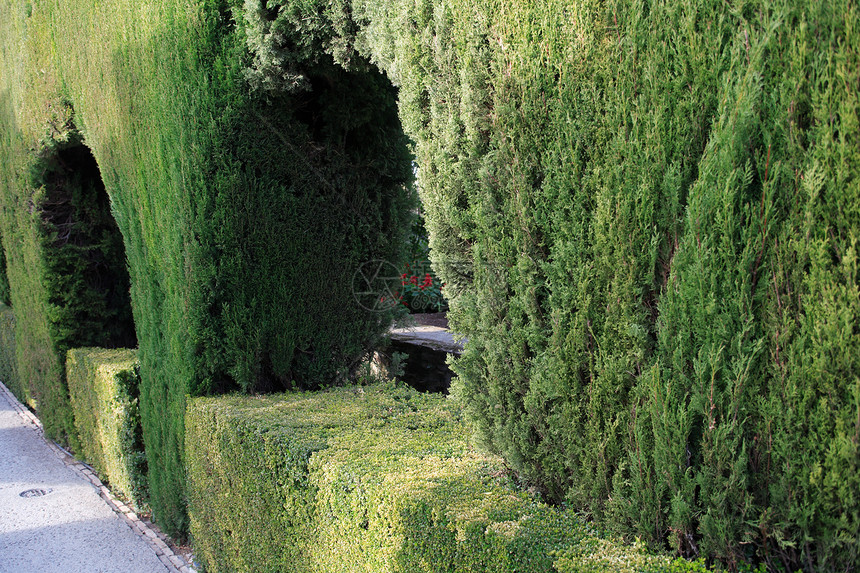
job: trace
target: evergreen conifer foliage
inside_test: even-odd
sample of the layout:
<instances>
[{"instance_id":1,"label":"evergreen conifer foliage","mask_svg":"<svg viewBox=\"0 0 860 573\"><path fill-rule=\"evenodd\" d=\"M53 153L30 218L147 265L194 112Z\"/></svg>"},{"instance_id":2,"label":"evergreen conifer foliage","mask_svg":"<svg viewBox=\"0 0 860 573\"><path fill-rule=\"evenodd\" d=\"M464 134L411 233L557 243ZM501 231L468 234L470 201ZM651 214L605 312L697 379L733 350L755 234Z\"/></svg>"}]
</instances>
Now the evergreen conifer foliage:
<instances>
[{"instance_id":1,"label":"evergreen conifer foliage","mask_svg":"<svg viewBox=\"0 0 860 573\"><path fill-rule=\"evenodd\" d=\"M17 308L16 329L16 352L22 396L41 418L47 435L73 449L78 447L69 397L62 366L66 350L74 346L88 344L108 347L135 346L136 340L129 295L129 279L123 241L112 214L110 202L96 162L74 123L74 111L68 103L56 101L46 124L41 126L41 138L28 155L16 154L10 137L4 149L8 181L6 203L20 206L6 211L6 236L11 248L7 270L10 284L15 284L16 294L10 296Z\"/></svg>"},{"instance_id":2,"label":"evergreen conifer foliage","mask_svg":"<svg viewBox=\"0 0 860 573\"><path fill-rule=\"evenodd\" d=\"M70 109L67 113L68 121L44 145L30 169L30 184L33 191L33 222L44 267L45 309L50 340L59 360L64 360L66 351L75 346L132 347L137 346L129 294L129 280L123 240L111 213L110 203L95 160L71 120L73 114ZM35 394L42 397L39 413L44 417L47 432L77 450L78 446L65 376L62 372L58 379L38 380ZM30 356L24 355L23 360L28 363Z\"/></svg>"},{"instance_id":3,"label":"evergreen conifer foliage","mask_svg":"<svg viewBox=\"0 0 860 573\"><path fill-rule=\"evenodd\" d=\"M8 306L11 303L9 283L6 268L6 261L5 250L2 246L2 240L0 240L0 302Z\"/></svg>"},{"instance_id":4,"label":"evergreen conifer foliage","mask_svg":"<svg viewBox=\"0 0 860 573\"><path fill-rule=\"evenodd\" d=\"M127 250L141 370L140 400L154 515L171 533L184 531L184 416L186 397L232 390L259 392L337 384L387 327L391 316L356 307L351 288L357 266L372 259L397 263L408 223L411 137L435 271L446 284L452 328L468 338L455 389L480 443L503 456L524 481L618 533L736 566L748 559L808 570L848 570L858 561L858 454L860 409L858 301L860 15L853 1L604 0L524 2L461 0L244 0L177 2L0 0L0 121L0 222L7 263L20 377L55 437L68 430L59 352L78 339L72 323L85 323L95 282L71 278L91 268L66 256L122 258L97 223L87 251L64 237L68 202L55 209L57 194L86 197L94 186L60 168L82 149L72 144L68 101L97 163Z\"/></svg>"},{"instance_id":5,"label":"evergreen conifer foliage","mask_svg":"<svg viewBox=\"0 0 860 573\"><path fill-rule=\"evenodd\" d=\"M554 500L568 502L618 532L670 546L684 555L703 555L734 567L749 559L806 570L847 569L857 560L858 532L856 488L858 404L856 400L857 276L854 265L858 143L857 10L850 2L811 6L804 2L627 2L356 2L352 14L360 24L356 41L400 86L401 119L414 140L434 263L450 298L450 324L470 341L455 364L456 392L468 409L478 439Z\"/></svg>"},{"instance_id":6,"label":"evergreen conifer foliage","mask_svg":"<svg viewBox=\"0 0 860 573\"><path fill-rule=\"evenodd\" d=\"M129 279L122 236L111 213L110 202L95 159L74 126L70 124L69 133L63 142L43 149L39 162L31 168L34 185L39 188L38 211L45 246L53 336L61 354L73 346L85 345L112 348L132 348L137 346L129 296Z\"/></svg>"},{"instance_id":7,"label":"evergreen conifer foliage","mask_svg":"<svg viewBox=\"0 0 860 573\"><path fill-rule=\"evenodd\" d=\"M172 255L181 263L165 265L154 255L166 245L148 235L154 224L144 220L142 230L134 230L136 204L129 204L131 236L144 239L136 251L141 287L133 287L147 330L147 343L141 343L141 410L149 464L153 512L169 530L182 533L185 526L182 446L185 397L238 390L252 393L321 388L346 382L367 352L376 346L393 319L393 308L374 313L358 304L353 292L355 274L365 261L400 262L414 199L410 196L411 158L396 112L396 91L378 70L359 58L339 63L328 46L331 25L325 12L312 3L233 2L226 6L207 5L206 44L195 45L200 62L193 91L167 95L199 104L193 137L200 153L188 154L186 146L170 150L189 164L171 184L189 192L171 200L183 225ZM179 130L187 129L185 112L169 116ZM142 261L162 269L156 283Z\"/></svg>"},{"instance_id":8,"label":"evergreen conifer foliage","mask_svg":"<svg viewBox=\"0 0 860 573\"><path fill-rule=\"evenodd\" d=\"M254 94L223 121L232 128L226 141L235 152L232 165L219 167L216 201L198 215L202 249L217 254L212 279L216 287L200 320L207 335L205 355L200 357L201 393L237 388L247 391L262 392L317 388L345 381L364 355L377 344L393 312L372 312L355 303L354 276L362 263L373 260L398 261L402 256L397 239L404 239L411 201L406 184L411 176L408 151L396 117L394 93L379 73L355 74L329 63L322 72L304 75L308 88L297 93L273 92Z\"/></svg>"},{"instance_id":9,"label":"evergreen conifer foliage","mask_svg":"<svg viewBox=\"0 0 860 573\"><path fill-rule=\"evenodd\" d=\"M312 3L235 2L228 12L234 26L222 38L220 48L231 58L220 84L223 108L214 139L213 160L206 167L211 188L197 200L194 224L198 239L194 254L202 303L190 309L199 335L192 393L201 394L238 388L247 391L279 391L295 388L312 389L344 382L364 355L376 345L391 320L393 309L372 313L355 302L353 279L362 263L377 260L400 263L412 199L408 185L413 177L408 143L396 114L396 91L384 75L359 56L338 63L330 46L334 33L328 12Z\"/></svg>"}]
</instances>

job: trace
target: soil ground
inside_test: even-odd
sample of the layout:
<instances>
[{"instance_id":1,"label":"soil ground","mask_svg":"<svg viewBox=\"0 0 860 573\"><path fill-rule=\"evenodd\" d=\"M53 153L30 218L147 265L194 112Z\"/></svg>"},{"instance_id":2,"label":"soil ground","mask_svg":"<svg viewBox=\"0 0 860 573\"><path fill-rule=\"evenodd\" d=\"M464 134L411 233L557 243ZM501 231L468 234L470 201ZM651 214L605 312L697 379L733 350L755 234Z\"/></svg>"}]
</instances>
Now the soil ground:
<instances>
[{"instance_id":1,"label":"soil ground","mask_svg":"<svg viewBox=\"0 0 860 573\"><path fill-rule=\"evenodd\" d=\"M434 326L448 329L448 324L447 313L443 312L438 313L418 313L409 315L409 318L414 321L416 326Z\"/></svg>"}]
</instances>

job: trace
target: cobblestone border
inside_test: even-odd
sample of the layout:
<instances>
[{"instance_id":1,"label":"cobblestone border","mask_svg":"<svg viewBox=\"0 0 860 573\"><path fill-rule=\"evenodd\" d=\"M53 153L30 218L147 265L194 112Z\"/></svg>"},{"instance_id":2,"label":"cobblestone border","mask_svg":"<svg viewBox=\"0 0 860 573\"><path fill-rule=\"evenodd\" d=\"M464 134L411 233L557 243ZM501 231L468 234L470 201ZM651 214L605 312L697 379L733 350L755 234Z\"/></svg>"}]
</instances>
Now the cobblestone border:
<instances>
[{"instance_id":1,"label":"cobblestone border","mask_svg":"<svg viewBox=\"0 0 860 573\"><path fill-rule=\"evenodd\" d=\"M183 554L179 553L175 544L151 522L138 516L134 511L114 496L98 477L92 467L78 460L69 452L52 441L45 438L41 421L9 391L4 384L0 381L0 391L7 399L19 415L33 431L37 433L54 453L72 470L95 487L100 496L121 519L140 537L147 541L170 573L198 573Z\"/></svg>"}]
</instances>

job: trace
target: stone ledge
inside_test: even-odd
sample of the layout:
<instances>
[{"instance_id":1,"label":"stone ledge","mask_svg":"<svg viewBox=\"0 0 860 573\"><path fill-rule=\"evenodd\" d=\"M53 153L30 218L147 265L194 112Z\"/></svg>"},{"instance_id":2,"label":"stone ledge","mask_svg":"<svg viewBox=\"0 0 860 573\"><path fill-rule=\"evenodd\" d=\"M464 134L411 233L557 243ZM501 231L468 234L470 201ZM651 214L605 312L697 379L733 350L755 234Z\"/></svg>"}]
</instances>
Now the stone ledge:
<instances>
[{"instance_id":1,"label":"stone ledge","mask_svg":"<svg viewBox=\"0 0 860 573\"><path fill-rule=\"evenodd\" d=\"M412 326L408 327L391 329L389 333L392 340L423 346L439 351L457 355L462 354L463 349L467 341L465 339L461 340L455 340L455 335L445 328L433 326Z\"/></svg>"}]
</instances>

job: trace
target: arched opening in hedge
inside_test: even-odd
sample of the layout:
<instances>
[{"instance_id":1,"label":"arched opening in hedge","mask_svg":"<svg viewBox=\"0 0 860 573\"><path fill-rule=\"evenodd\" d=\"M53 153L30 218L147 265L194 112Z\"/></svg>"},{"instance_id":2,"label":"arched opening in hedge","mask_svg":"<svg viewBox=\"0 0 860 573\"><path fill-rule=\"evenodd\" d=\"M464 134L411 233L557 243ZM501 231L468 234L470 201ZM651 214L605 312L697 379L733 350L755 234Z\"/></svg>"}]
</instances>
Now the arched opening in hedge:
<instances>
[{"instance_id":1,"label":"arched opening in hedge","mask_svg":"<svg viewBox=\"0 0 860 573\"><path fill-rule=\"evenodd\" d=\"M354 373L363 359L377 346L393 320L394 307L369 310L356 303L353 280L357 270L367 261L385 261L399 269L406 260L405 246L415 204L411 148L397 114L397 89L377 67L356 55L347 67L325 52L297 53L293 44L303 38L283 31L288 14L262 8L236 12L229 17L243 26L254 62L238 62L216 94L221 115L208 143L213 146L211 199L200 201L196 230L201 254L195 278L205 291L206 309L195 309L201 342L195 352L198 361L190 395L230 391L277 392L293 388L314 389L344 382ZM228 26L224 45L247 40L232 37Z\"/></svg>"},{"instance_id":2,"label":"arched opening in hedge","mask_svg":"<svg viewBox=\"0 0 860 573\"><path fill-rule=\"evenodd\" d=\"M55 140L43 149L31 172L36 192L32 206L39 216L39 230L43 241L50 323L57 350L62 353L73 347L97 346L109 348L136 347L137 343L129 293L129 278L123 239L111 212L110 200L101 177L98 164L79 131L72 125L60 141Z\"/></svg>"}]
</instances>

